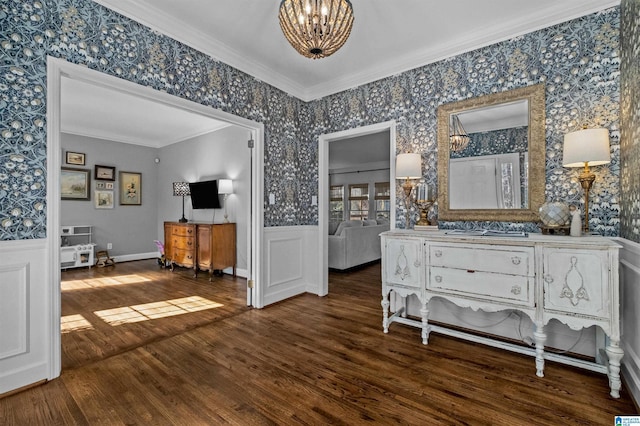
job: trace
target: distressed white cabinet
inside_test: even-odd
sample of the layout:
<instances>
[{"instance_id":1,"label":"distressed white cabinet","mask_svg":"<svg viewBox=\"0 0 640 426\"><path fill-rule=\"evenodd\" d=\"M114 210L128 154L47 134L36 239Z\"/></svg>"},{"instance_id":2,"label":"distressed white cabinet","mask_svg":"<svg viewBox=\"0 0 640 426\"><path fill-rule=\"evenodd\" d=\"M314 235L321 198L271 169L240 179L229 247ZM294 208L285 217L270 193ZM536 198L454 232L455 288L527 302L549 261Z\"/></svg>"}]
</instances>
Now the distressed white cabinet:
<instances>
[{"instance_id":1,"label":"distressed white cabinet","mask_svg":"<svg viewBox=\"0 0 640 426\"><path fill-rule=\"evenodd\" d=\"M421 328L422 342L427 345L430 331L436 327L430 325L428 319L428 302L433 297L441 297L459 306L490 312L515 309L528 315L536 326L534 334L535 350L502 342L496 346L534 355L536 360L536 375L543 377L545 358L608 373L611 395L618 399L620 387L620 361L623 355L620 342L618 255L619 245L612 240L602 237L572 237L532 234L526 237L477 236L431 232L393 230L382 234L382 289L383 329L386 334L391 323L397 322ZM606 366L577 360L573 358L546 353L544 349L546 340L545 326L553 318L577 330L595 325L600 327L607 336L606 354L609 362ZM406 311L406 297L415 294L421 303L420 320L408 318ZM489 339L437 327L438 330L462 338L488 343ZM390 316L390 292L398 294L405 303Z\"/></svg>"}]
</instances>

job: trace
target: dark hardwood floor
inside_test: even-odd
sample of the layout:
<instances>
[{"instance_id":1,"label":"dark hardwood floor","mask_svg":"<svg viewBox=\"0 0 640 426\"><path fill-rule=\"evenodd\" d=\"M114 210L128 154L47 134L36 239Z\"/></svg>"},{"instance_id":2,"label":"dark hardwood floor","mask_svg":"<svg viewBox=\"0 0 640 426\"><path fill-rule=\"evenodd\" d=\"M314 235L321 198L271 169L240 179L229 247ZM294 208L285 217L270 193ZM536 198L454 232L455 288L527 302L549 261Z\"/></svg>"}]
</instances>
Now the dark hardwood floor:
<instances>
[{"instance_id":1,"label":"dark hardwood floor","mask_svg":"<svg viewBox=\"0 0 640 426\"><path fill-rule=\"evenodd\" d=\"M537 378L533 358L432 333L428 347L421 344L419 330L394 323L388 335L381 332L380 267L378 263L357 271L330 274L330 295L323 297L305 294L258 311L245 307L245 280L224 275L209 282L206 273L194 280L184 268L173 273L159 268L155 261L121 263L114 267L75 270L63 273L63 372L59 379L0 399L0 425L113 425L306 424L360 424L579 425L610 425L617 414L635 414L635 408L625 387L619 400L609 398L607 376L548 362L544 378Z\"/></svg>"}]
</instances>

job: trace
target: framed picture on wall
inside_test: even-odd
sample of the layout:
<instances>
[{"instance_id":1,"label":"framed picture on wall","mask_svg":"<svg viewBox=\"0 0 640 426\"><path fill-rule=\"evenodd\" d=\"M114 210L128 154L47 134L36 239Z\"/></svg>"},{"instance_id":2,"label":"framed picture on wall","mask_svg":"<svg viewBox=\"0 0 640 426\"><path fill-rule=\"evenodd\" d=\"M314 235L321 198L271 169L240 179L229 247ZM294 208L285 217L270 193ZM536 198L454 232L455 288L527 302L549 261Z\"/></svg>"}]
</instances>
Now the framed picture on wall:
<instances>
[{"instance_id":1,"label":"framed picture on wall","mask_svg":"<svg viewBox=\"0 0 640 426\"><path fill-rule=\"evenodd\" d=\"M84 166L85 164L85 158L86 158L84 153L80 153L68 151L66 153L66 163L72 165L77 165Z\"/></svg>"},{"instance_id":2,"label":"framed picture on wall","mask_svg":"<svg viewBox=\"0 0 640 426\"><path fill-rule=\"evenodd\" d=\"M95 179L98 180L115 181L115 167L105 166L99 165L95 165Z\"/></svg>"},{"instance_id":3,"label":"framed picture on wall","mask_svg":"<svg viewBox=\"0 0 640 426\"><path fill-rule=\"evenodd\" d=\"M114 192L106 190L95 190L95 209L114 209Z\"/></svg>"},{"instance_id":4,"label":"framed picture on wall","mask_svg":"<svg viewBox=\"0 0 640 426\"><path fill-rule=\"evenodd\" d=\"M86 169L80 169L61 167L60 186L61 198L64 200L90 200L90 170Z\"/></svg>"},{"instance_id":5,"label":"framed picture on wall","mask_svg":"<svg viewBox=\"0 0 640 426\"><path fill-rule=\"evenodd\" d=\"M141 173L120 171L119 175L120 181L120 205L141 205Z\"/></svg>"}]
</instances>

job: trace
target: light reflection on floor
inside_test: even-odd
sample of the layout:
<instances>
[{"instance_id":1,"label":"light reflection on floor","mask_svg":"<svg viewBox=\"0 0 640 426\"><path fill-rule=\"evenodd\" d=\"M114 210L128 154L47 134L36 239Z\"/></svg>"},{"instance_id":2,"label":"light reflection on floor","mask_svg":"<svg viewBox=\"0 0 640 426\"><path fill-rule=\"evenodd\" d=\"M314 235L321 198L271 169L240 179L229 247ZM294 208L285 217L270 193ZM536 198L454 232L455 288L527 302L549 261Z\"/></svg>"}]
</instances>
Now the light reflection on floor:
<instances>
[{"instance_id":1,"label":"light reflection on floor","mask_svg":"<svg viewBox=\"0 0 640 426\"><path fill-rule=\"evenodd\" d=\"M197 296L196 296L150 303L123 307L93 312L99 317L108 324L113 326L167 317L221 307L225 305Z\"/></svg>"},{"instance_id":2,"label":"light reflection on floor","mask_svg":"<svg viewBox=\"0 0 640 426\"><path fill-rule=\"evenodd\" d=\"M82 315L78 314L70 315L61 317L61 333L63 334L71 332L78 331L90 330L94 328L92 324L88 321Z\"/></svg>"},{"instance_id":3,"label":"light reflection on floor","mask_svg":"<svg viewBox=\"0 0 640 426\"><path fill-rule=\"evenodd\" d=\"M127 275L118 275L109 277L85 279L81 280L61 280L61 290L65 291L81 289L90 289L109 286L140 283L151 282L152 280L143 276L135 274L131 274Z\"/></svg>"}]
</instances>

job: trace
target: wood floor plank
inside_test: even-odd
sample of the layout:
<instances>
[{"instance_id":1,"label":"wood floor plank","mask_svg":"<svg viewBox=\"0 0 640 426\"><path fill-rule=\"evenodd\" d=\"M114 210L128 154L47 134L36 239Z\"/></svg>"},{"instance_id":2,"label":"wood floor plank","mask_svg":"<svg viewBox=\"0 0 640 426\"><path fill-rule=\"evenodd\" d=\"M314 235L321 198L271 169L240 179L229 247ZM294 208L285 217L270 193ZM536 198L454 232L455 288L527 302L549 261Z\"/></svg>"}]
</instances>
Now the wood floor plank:
<instances>
[{"instance_id":1,"label":"wood floor plank","mask_svg":"<svg viewBox=\"0 0 640 426\"><path fill-rule=\"evenodd\" d=\"M635 408L624 386L620 400L609 398L607 376L548 361L543 379L536 376L534 358L433 333L427 346L421 344L419 330L394 323L388 334L382 332L379 263L344 273L331 272L329 296L302 295L258 311L245 307L245 280L225 275L209 282L206 273L194 280L190 271L160 269L154 260L118 264L113 268L80 269L62 273L67 289L62 293L63 317L80 318L75 329L63 334L63 369L61 378L0 400L0 425L119 425L132 424L175 425L384 424L503 425L612 424L614 414L635 414ZM214 302L207 309L186 311L194 300Z\"/></svg>"}]
</instances>

